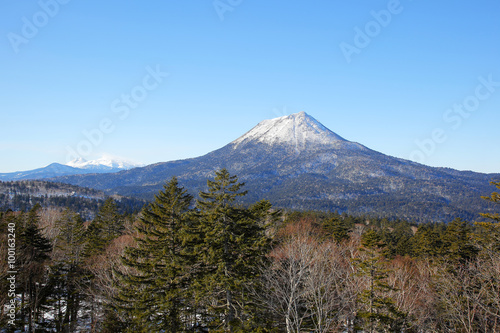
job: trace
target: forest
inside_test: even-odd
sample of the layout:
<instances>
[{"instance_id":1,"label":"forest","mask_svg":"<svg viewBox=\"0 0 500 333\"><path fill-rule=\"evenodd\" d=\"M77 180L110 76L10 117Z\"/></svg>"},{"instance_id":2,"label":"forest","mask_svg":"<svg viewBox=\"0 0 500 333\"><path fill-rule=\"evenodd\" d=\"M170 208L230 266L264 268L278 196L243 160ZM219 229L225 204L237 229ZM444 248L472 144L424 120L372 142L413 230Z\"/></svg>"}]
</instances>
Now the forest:
<instances>
[{"instance_id":1,"label":"forest","mask_svg":"<svg viewBox=\"0 0 500 333\"><path fill-rule=\"evenodd\" d=\"M0 214L0 332L338 332L500 332L500 215L488 213L474 221L456 219L449 223L412 223L408 221L356 216L336 213L287 211L274 209L269 201L263 200L248 206L239 205L239 199L247 194L239 178L222 168L207 183L207 192L201 191L196 200L174 177L166 182L153 201L136 214L120 212L115 201L110 197L100 205L94 217L88 221L74 210L49 207L36 204L28 211L3 210ZM494 192L484 199L500 205L500 194ZM500 181L491 183L500 189Z\"/></svg>"}]
</instances>

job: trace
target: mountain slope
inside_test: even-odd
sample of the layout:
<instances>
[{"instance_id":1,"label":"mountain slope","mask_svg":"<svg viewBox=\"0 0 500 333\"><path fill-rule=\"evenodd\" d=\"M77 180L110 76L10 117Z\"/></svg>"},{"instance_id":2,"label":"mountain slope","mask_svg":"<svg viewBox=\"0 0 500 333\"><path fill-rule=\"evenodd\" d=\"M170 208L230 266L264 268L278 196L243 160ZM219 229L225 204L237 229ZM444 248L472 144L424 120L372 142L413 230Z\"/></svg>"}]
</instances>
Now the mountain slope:
<instances>
[{"instance_id":1,"label":"mountain slope","mask_svg":"<svg viewBox=\"0 0 500 333\"><path fill-rule=\"evenodd\" d=\"M86 220L93 218L107 197L103 192L92 189L80 187L68 184L50 182L41 180L24 180L18 181L0 182L0 211L5 211L9 209L16 211L28 211L38 203L45 208L51 208L63 210L67 208L77 213ZM139 211L145 203L143 200L118 196L113 196L119 212L129 214Z\"/></svg>"},{"instance_id":2,"label":"mountain slope","mask_svg":"<svg viewBox=\"0 0 500 333\"><path fill-rule=\"evenodd\" d=\"M68 175L81 174L86 172L81 169L75 168L70 166L57 163L53 163L45 167L32 170L15 172L7 173L0 173L0 181L10 181L32 179L42 179L55 177L59 176Z\"/></svg>"},{"instance_id":3,"label":"mountain slope","mask_svg":"<svg viewBox=\"0 0 500 333\"><path fill-rule=\"evenodd\" d=\"M73 160L65 165L57 163L53 163L45 167L32 170L7 173L0 173L0 181L34 180L52 178L60 176L85 174L94 173L104 173L117 172L122 170L126 170L139 166L129 162L104 156L96 160L88 161L81 158Z\"/></svg>"},{"instance_id":4,"label":"mountain slope","mask_svg":"<svg viewBox=\"0 0 500 333\"><path fill-rule=\"evenodd\" d=\"M437 220L449 221L455 217L476 219L479 212L486 212L494 208L479 197L492 192L488 182L494 178L500 178L499 174L492 175L430 167L385 155L359 144L345 140L302 111L292 115L264 121L242 136L222 148L197 158L161 163L105 175L89 175L58 177L58 181L95 188L111 193L149 198L160 189L164 181L175 175L181 183L194 193L206 189L206 179L212 177L215 169L226 168L248 184L246 188L249 192L245 202L253 202L260 199L269 199L277 207L296 209L337 210L354 214L372 214L380 216L406 218L420 221Z\"/></svg>"},{"instance_id":5,"label":"mountain slope","mask_svg":"<svg viewBox=\"0 0 500 333\"><path fill-rule=\"evenodd\" d=\"M66 165L77 168L81 169L90 170L96 172L118 172L118 171L131 169L135 167L141 166L141 165L121 159L107 155L105 155L95 160L88 161L82 158L77 158L67 163Z\"/></svg>"}]
</instances>

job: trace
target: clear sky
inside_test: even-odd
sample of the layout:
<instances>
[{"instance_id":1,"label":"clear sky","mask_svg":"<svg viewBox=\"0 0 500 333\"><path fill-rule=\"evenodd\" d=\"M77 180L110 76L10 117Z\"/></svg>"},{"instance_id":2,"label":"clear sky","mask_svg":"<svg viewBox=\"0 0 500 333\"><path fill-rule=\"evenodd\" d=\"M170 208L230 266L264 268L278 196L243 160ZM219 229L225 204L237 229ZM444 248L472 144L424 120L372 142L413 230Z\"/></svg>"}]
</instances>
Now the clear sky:
<instances>
[{"instance_id":1,"label":"clear sky","mask_svg":"<svg viewBox=\"0 0 500 333\"><path fill-rule=\"evenodd\" d=\"M88 159L97 158L106 153L145 164L199 156L221 147L243 134L262 120L304 111L341 136L386 154L438 166L482 172L500 172L500 148L498 143L500 118L500 4L498 0L454 1L394 0L386 1L320 0L316 1L212 0L199 1L67 0L42 0L38 1L1 1L0 6L0 100L1 104L0 173L43 167L53 162L65 163L77 154Z\"/></svg>"}]
</instances>

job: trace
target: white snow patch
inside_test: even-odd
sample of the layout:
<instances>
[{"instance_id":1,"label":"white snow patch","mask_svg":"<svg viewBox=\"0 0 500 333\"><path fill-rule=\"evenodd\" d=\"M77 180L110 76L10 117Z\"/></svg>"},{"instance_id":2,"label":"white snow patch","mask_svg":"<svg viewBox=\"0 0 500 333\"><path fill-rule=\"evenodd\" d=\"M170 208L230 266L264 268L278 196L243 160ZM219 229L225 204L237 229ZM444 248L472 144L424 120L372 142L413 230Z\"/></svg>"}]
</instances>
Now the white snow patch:
<instances>
[{"instance_id":1,"label":"white snow patch","mask_svg":"<svg viewBox=\"0 0 500 333\"><path fill-rule=\"evenodd\" d=\"M231 143L236 147L244 142L255 141L265 143L270 145L284 143L292 145L299 151L303 150L307 144L328 145L338 143L346 140L341 137L324 126L312 117L303 112L268 120L265 120L261 122L251 130Z\"/></svg>"},{"instance_id":2,"label":"white snow patch","mask_svg":"<svg viewBox=\"0 0 500 333\"><path fill-rule=\"evenodd\" d=\"M66 165L77 168L84 169L121 169L126 170L143 165L136 163L117 157L112 156L108 154L104 154L103 156L97 159L88 161L80 157L73 160L67 163Z\"/></svg>"}]
</instances>

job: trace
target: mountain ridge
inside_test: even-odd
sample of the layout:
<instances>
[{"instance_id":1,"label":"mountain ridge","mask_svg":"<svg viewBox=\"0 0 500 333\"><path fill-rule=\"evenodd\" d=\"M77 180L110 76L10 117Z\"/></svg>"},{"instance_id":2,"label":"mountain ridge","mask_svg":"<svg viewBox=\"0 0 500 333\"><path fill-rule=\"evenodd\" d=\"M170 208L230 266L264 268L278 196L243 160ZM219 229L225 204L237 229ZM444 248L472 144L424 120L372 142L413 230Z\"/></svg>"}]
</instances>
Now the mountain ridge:
<instances>
[{"instance_id":1,"label":"mountain ridge","mask_svg":"<svg viewBox=\"0 0 500 333\"><path fill-rule=\"evenodd\" d=\"M136 164L104 155L99 159L88 161L82 158L78 158L65 164L56 163L52 163L44 167L30 170L5 173L0 173L0 181L34 180L46 179L61 176L97 173L111 173L129 169L139 166Z\"/></svg>"},{"instance_id":2,"label":"mountain ridge","mask_svg":"<svg viewBox=\"0 0 500 333\"><path fill-rule=\"evenodd\" d=\"M386 155L338 136L304 112L261 122L241 137L218 149L199 157L159 163L106 175L84 175L59 177L54 180L99 189L109 194L117 194L151 199L169 177L176 176L181 184L194 194L201 190L206 190L206 180L214 175L215 170L225 168L245 182L249 193L242 203L249 203L268 198L276 207L300 210L335 210L352 214L370 214L389 218L393 217L411 219L418 221L449 221L456 217L472 220L477 218L479 213L492 211L493 207L479 197L491 194L490 180L500 178L500 174L486 174L431 167ZM268 124L280 125L276 127Z\"/></svg>"},{"instance_id":3,"label":"mountain ridge","mask_svg":"<svg viewBox=\"0 0 500 333\"><path fill-rule=\"evenodd\" d=\"M347 141L320 123L315 119L303 111L298 113L287 116L262 121L249 131L229 144L234 144L236 148L245 143L251 141L257 141L269 144L293 143L297 152L305 148L307 144L326 145L331 144L335 144L339 141Z\"/></svg>"}]
</instances>

